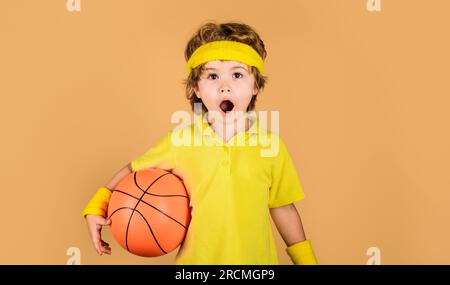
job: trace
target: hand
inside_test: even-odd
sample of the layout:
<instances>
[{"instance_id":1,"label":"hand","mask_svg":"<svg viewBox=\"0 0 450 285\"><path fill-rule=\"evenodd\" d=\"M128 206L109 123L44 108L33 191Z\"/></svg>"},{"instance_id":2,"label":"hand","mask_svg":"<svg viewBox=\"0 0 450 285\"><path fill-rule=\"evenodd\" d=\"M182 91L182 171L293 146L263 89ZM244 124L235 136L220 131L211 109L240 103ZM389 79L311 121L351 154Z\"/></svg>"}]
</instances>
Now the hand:
<instances>
[{"instance_id":1,"label":"hand","mask_svg":"<svg viewBox=\"0 0 450 285\"><path fill-rule=\"evenodd\" d=\"M111 249L108 243L106 242L101 239L101 231L103 226L107 226L110 225L111 221L110 219L105 219L104 217L97 215L86 215L86 219L89 233L94 246L97 252L100 256L104 253L108 254L109 256L111 253Z\"/></svg>"}]
</instances>

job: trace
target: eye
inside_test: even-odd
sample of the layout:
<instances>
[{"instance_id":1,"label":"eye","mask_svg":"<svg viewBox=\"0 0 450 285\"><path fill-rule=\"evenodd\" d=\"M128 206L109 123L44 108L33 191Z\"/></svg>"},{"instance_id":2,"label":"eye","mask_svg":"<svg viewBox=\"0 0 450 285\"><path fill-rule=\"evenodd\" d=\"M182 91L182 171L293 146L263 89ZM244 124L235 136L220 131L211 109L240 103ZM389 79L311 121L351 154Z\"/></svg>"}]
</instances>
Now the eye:
<instances>
[{"instance_id":1,"label":"eye","mask_svg":"<svg viewBox=\"0 0 450 285\"><path fill-rule=\"evenodd\" d=\"M210 79L214 80L218 78L218 75L214 73L210 73L207 77L209 79Z\"/></svg>"},{"instance_id":2,"label":"eye","mask_svg":"<svg viewBox=\"0 0 450 285\"><path fill-rule=\"evenodd\" d=\"M233 73L233 78L242 78L243 76L243 74L238 72L234 72L236 73Z\"/></svg>"}]
</instances>

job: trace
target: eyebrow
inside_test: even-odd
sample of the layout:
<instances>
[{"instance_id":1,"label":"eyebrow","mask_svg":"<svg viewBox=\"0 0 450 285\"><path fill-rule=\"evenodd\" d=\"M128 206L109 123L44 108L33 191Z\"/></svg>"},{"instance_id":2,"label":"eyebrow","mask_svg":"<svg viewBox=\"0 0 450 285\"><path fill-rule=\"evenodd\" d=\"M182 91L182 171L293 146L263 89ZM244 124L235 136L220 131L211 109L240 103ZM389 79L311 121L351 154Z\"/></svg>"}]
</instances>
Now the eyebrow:
<instances>
[{"instance_id":1,"label":"eyebrow","mask_svg":"<svg viewBox=\"0 0 450 285\"><path fill-rule=\"evenodd\" d=\"M245 69L243 66L235 66L230 69L235 69L240 68L246 70L244 71L248 71L246 67Z\"/></svg>"},{"instance_id":2,"label":"eyebrow","mask_svg":"<svg viewBox=\"0 0 450 285\"><path fill-rule=\"evenodd\" d=\"M240 68L246 70L244 71L248 71L247 69L242 66L234 66L230 68L232 69L236 69ZM208 67L208 68L203 69L205 70L217 70L216 68Z\"/></svg>"}]
</instances>

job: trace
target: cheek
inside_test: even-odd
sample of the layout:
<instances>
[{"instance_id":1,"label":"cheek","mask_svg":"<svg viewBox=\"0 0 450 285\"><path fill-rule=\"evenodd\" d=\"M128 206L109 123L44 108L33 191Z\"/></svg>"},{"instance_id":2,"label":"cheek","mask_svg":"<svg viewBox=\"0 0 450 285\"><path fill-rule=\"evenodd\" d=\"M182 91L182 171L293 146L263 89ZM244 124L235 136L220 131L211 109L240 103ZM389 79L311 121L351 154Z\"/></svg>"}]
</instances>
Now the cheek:
<instances>
[{"instance_id":1,"label":"cheek","mask_svg":"<svg viewBox=\"0 0 450 285\"><path fill-rule=\"evenodd\" d=\"M200 97L205 105L209 108L215 104L215 100L217 97L215 94L215 90L214 86L211 86L211 84L201 84L199 81L198 88L198 97Z\"/></svg>"},{"instance_id":2,"label":"cheek","mask_svg":"<svg viewBox=\"0 0 450 285\"><path fill-rule=\"evenodd\" d=\"M249 81L242 82L242 84L238 84L238 86L236 86L237 90L236 88L237 93L241 96L238 96L244 100L242 101L250 101L253 95L254 91L254 82L251 80L247 80Z\"/></svg>"},{"instance_id":3,"label":"cheek","mask_svg":"<svg viewBox=\"0 0 450 285\"><path fill-rule=\"evenodd\" d=\"M207 96L208 93L210 93L210 88L207 84L203 83L200 81L197 86L198 86L197 92L198 97L203 97Z\"/></svg>"},{"instance_id":4,"label":"cheek","mask_svg":"<svg viewBox=\"0 0 450 285\"><path fill-rule=\"evenodd\" d=\"M210 93L215 90L216 90L216 86L215 86L214 82L203 81L199 81L198 84L198 88L200 92L205 93Z\"/></svg>"},{"instance_id":5,"label":"cheek","mask_svg":"<svg viewBox=\"0 0 450 285\"><path fill-rule=\"evenodd\" d=\"M244 107L247 107L251 100L253 96L250 92L249 95L248 93L245 97Z\"/></svg>"}]
</instances>

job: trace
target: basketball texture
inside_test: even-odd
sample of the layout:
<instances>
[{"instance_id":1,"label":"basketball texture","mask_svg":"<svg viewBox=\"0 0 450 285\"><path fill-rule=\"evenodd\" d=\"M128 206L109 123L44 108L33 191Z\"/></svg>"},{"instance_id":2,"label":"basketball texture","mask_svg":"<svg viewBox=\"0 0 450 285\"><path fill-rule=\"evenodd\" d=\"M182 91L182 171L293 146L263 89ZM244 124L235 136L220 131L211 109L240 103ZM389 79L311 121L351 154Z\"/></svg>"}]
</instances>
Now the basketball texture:
<instances>
[{"instance_id":1,"label":"basketball texture","mask_svg":"<svg viewBox=\"0 0 450 285\"><path fill-rule=\"evenodd\" d=\"M155 257L169 253L181 244L186 234L190 219L190 211L188 195L182 180L177 176L170 172L157 168L151 168L134 172L123 178L112 191L108 207L108 216L111 220L110 229L117 242L126 250L136 255L146 257Z\"/></svg>"}]
</instances>

